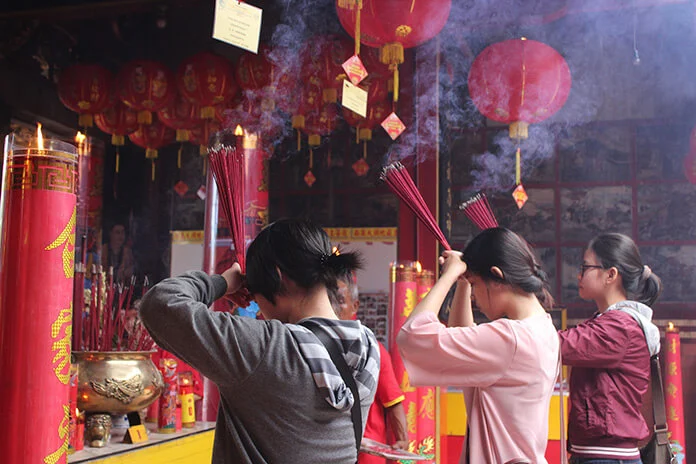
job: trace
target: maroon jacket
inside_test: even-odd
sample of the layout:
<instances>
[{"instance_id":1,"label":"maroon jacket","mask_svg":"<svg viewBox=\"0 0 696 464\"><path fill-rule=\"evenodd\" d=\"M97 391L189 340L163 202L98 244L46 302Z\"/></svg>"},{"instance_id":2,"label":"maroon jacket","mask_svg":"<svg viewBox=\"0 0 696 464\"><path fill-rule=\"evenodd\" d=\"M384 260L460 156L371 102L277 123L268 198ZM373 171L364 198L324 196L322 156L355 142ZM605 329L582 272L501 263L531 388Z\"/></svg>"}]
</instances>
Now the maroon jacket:
<instances>
[{"instance_id":1,"label":"maroon jacket","mask_svg":"<svg viewBox=\"0 0 696 464\"><path fill-rule=\"evenodd\" d=\"M570 407L568 424L569 450L575 456L614 459L630 459L639 458L638 442L649 435L649 430L641 413L642 397L647 390L650 378L650 355L644 332L638 322L628 313L618 310L611 310L590 319L574 328L559 332L564 365L572 366L570 382Z\"/></svg>"}]
</instances>

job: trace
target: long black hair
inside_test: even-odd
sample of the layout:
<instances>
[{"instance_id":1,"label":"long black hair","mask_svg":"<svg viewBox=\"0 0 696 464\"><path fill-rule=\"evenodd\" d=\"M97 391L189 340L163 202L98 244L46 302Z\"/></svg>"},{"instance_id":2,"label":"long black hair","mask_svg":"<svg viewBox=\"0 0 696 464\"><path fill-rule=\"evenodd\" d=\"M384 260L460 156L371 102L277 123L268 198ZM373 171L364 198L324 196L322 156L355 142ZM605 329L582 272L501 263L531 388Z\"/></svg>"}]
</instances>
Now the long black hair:
<instances>
[{"instance_id":1,"label":"long black hair","mask_svg":"<svg viewBox=\"0 0 696 464\"><path fill-rule=\"evenodd\" d=\"M616 268L622 279L623 287L629 297L649 306L655 303L662 291L661 279L644 265L638 248L633 240L628 236L617 233L605 233L596 237L589 243L588 248L596 255L604 269Z\"/></svg>"},{"instance_id":2,"label":"long black hair","mask_svg":"<svg viewBox=\"0 0 696 464\"><path fill-rule=\"evenodd\" d=\"M487 229L476 236L467 246L463 252L463 259L467 265L468 271L480 277L485 281L494 281L506 283L527 293L533 293L545 309L553 308L554 301L549 291L548 277L537 261L531 248L523 238L508 229L499 227ZM499 267L503 274L503 279L491 272L491 267Z\"/></svg>"},{"instance_id":3,"label":"long black hair","mask_svg":"<svg viewBox=\"0 0 696 464\"><path fill-rule=\"evenodd\" d=\"M335 297L338 279L347 277L363 266L360 254L355 252L339 252L333 249L329 238L323 229L309 221L297 219L281 219L264 228L248 248L246 276L248 289L253 294L260 294L274 304L276 296L285 292L279 271L303 289L308 290L321 285L326 287L331 298Z\"/></svg>"}]
</instances>

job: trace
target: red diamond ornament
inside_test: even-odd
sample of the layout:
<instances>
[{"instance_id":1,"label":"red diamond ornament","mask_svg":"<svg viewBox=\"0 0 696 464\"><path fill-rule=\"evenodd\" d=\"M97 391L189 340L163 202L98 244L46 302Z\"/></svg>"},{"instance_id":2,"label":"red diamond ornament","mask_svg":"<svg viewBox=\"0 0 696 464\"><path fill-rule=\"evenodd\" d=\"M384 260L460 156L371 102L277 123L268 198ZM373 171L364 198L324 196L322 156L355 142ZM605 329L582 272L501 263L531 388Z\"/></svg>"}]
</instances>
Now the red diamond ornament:
<instances>
[{"instance_id":1,"label":"red diamond ornament","mask_svg":"<svg viewBox=\"0 0 696 464\"><path fill-rule=\"evenodd\" d=\"M394 140L400 136L406 128L406 127L397 115L393 111L381 124L384 129L393 140Z\"/></svg>"},{"instance_id":2,"label":"red diamond ornament","mask_svg":"<svg viewBox=\"0 0 696 464\"><path fill-rule=\"evenodd\" d=\"M310 188L316 181L316 179L311 170L308 170L304 177L304 181Z\"/></svg>"},{"instance_id":3,"label":"red diamond ornament","mask_svg":"<svg viewBox=\"0 0 696 464\"><path fill-rule=\"evenodd\" d=\"M174 189L179 196L183 198L188 191L189 189L188 185L184 182L180 180L176 185L175 183Z\"/></svg>"},{"instance_id":4,"label":"red diamond ornament","mask_svg":"<svg viewBox=\"0 0 696 464\"><path fill-rule=\"evenodd\" d=\"M370 169L368 164L363 157L358 160L352 166L352 168L358 176L362 176L366 175L369 170Z\"/></svg>"},{"instance_id":5,"label":"red diamond ornament","mask_svg":"<svg viewBox=\"0 0 696 464\"><path fill-rule=\"evenodd\" d=\"M363 64L361 60L357 55L353 55L353 56L344 62L342 66L346 73L349 79L352 84L357 86L368 74L368 72Z\"/></svg>"},{"instance_id":6,"label":"red diamond ornament","mask_svg":"<svg viewBox=\"0 0 696 464\"><path fill-rule=\"evenodd\" d=\"M512 196L516 203L519 210L524 206L528 199L528 196L522 184L520 184L512 191Z\"/></svg>"}]
</instances>

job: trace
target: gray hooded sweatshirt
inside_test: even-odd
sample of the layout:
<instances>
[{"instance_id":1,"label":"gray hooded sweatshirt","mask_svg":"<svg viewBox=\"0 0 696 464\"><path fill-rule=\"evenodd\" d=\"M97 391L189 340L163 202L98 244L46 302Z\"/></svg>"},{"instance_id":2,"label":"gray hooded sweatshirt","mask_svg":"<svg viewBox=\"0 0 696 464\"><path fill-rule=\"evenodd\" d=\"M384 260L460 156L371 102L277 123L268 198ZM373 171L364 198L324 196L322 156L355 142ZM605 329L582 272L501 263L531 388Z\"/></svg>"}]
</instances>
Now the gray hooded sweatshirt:
<instances>
[{"instance_id":1,"label":"gray hooded sweatshirt","mask_svg":"<svg viewBox=\"0 0 696 464\"><path fill-rule=\"evenodd\" d=\"M143 298L140 313L143 322L159 346L181 358L215 383L220 391L220 401L214 442L213 463L295 464L356 463L357 453L350 409L353 403L353 396L342 380L324 347L312 332L302 326L274 321L262 321L209 310L211 303L225 293L227 286L222 276L209 276L202 272L190 272L176 278L167 279L152 288ZM378 344L372 332L358 322L310 318L311 323L317 325L341 342L345 361L352 370L358 388L364 428L369 409L375 394L380 364Z\"/></svg>"},{"instance_id":2,"label":"gray hooded sweatshirt","mask_svg":"<svg viewBox=\"0 0 696 464\"><path fill-rule=\"evenodd\" d=\"M658 327L652 323L652 318L653 312L651 308L646 305L636 301L628 300L624 300L609 307L606 311L617 310L627 313L639 324L645 336L649 351L651 356L658 354L660 350L660 333Z\"/></svg>"}]
</instances>

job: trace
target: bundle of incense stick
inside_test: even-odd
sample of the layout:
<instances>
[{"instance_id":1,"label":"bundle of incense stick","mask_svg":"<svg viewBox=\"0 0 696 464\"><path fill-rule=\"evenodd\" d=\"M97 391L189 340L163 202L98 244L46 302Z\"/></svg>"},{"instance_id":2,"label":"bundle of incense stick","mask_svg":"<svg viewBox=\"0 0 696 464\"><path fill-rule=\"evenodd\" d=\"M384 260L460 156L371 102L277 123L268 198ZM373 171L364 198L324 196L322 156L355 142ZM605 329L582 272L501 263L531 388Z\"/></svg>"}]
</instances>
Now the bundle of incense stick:
<instances>
[{"instance_id":1,"label":"bundle of incense stick","mask_svg":"<svg viewBox=\"0 0 696 464\"><path fill-rule=\"evenodd\" d=\"M127 285L122 282L114 283L113 276L113 268L109 268L108 274L102 271L101 266L92 266L92 287L89 300L87 317L82 320L82 327L76 327L77 331L84 332L83 342L77 346L76 350L97 351L150 351L154 346L154 342L140 321L134 316L133 324L129 323L127 311L132 308L132 301L134 290L136 286L136 279L133 275ZM143 295L149 287L149 280L146 276L143 286Z\"/></svg>"},{"instance_id":2,"label":"bundle of incense stick","mask_svg":"<svg viewBox=\"0 0 696 464\"><path fill-rule=\"evenodd\" d=\"M471 198L460 205L459 209L463 211L470 220L481 230L498 227L498 223L488 201L487 196L483 193L478 193Z\"/></svg>"},{"instance_id":3,"label":"bundle of incense stick","mask_svg":"<svg viewBox=\"0 0 696 464\"><path fill-rule=\"evenodd\" d=\"M243 272L245 272L244 211L244 157L243 150L238 150L235 146L223 145L218 145L208 150L210 164L218 190L223 212L229 225L237 260Z\"/></svg>"},{"instance_id":4,"label":"bundle of incense stick","mask_svg":"<svg viewBox=\"0 0 696 464\"><path fill-rule=\"evenodd\" d=\"M438 225L436 220L426 204L422 196L404 166L399 162L394 162L384 167L380 177L401 200L433 234L446 250L451 250L451 247Z\"/></svg>"}]
</instances>

